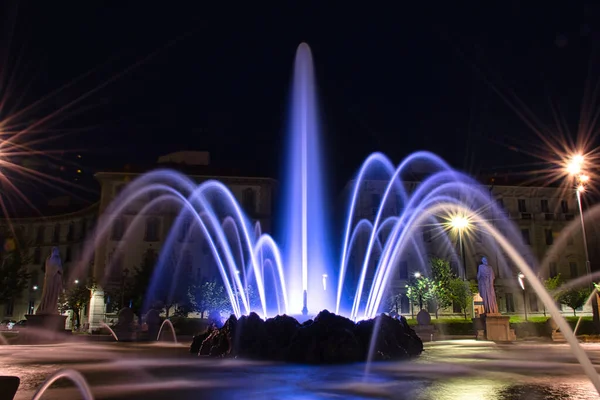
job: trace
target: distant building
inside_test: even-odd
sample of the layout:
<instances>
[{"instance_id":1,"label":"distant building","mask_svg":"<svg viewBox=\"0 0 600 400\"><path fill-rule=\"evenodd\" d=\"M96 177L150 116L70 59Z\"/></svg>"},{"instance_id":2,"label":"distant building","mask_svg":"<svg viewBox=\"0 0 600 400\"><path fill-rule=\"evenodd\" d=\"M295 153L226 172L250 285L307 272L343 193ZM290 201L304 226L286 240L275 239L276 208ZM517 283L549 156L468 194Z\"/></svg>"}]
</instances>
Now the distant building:
<instances>
[{"instance_id":1,"label":"distant building","mask_svg":"<svg viewBox=\"0 0 600 400\"><path fill-rule=\"evenodd\" d=\"M4 219L0 219L0 227L4 233L10 231L10 225L16 230L20 231L20 235L25 239L28 248L30 263L26 266L31 275L28 287L21 296L4 305L0 312L2 319L23 320L26 314L32 314L40 303L43 286L45 261L53 246L57 246L60 250L65 276L71 267L80 256L86 238L96 221L98 210L98 203L85 206L80 203L75 203L67 197L52 199L44 211L46 216L42 218L38 217Z\"/></svg>"},{"instance_id":2,"label":"distant building","mask_svg":"<svg viewBox=\"0 0 600 400\"><path fill-rule=\"evenodd\" d=\"M564 188L517 186L508 184L483 186L490 196L490 202L496 202L504 212L502 216L495 216L486 211L481 214L494 226L501 217L506 217L515 223L525 244L529 246L531 254L521 253L528 265L534 267L546 255L557 237L568 224L580 218L575 192L566 192ZM496 291L500 313L523 313L525 297L528 313L541 313L545 309L536 294L527 290L524 297L517 277L518 271L508 256L501 251L492 237L482 232L473 232L465 238L466 279L476 280L477 269L483 256L487 257L496 274ZM406 285L410 276L416 271L423 271L429 257L434 256L449 260L456 273L462 276L460 249L456 235L440 235L440 230L431 223L417 227L414 232L423 247L419 250L411 246L403 252L397 264L391 283L393 294L401 294L401 312L408 315L413 311L406 295ZM547 270L537 272L542 279L560 274L563 279L570 280L586 274L586 263L581 232L580 228L567 238L565 247L552 257ZM365 182L359 192L354 224L361 219L374 220L388 181L373 180ZM353 282L358 280L363 261L362 255L350 255L347 279ZM386 203L385 215L399 215L401 204L399 200L393 199ZM418 182L404 182L406 189L409 193L416 189ZM367 285L371 282L375 265L372 260L367 275ZM363 235L357 242L357 248L366 247L368 238ZM347 200L354 184L351 180L343 191ZM460 313L458 309L444 311L444 313ZM570 314L572 310L562 306L565 313ZM584 313L590 313L592 308L585 308ZM502 227L495 226L504 234Z\"/></svg>"},{"instance_id":3,"label":"distant building","mask_svg":"<svg viewBox=\"0 0 600 400\"><path fill-rule=\"evenodd\" d=\"M116 286L121 284L124 274L141 265L143 258L149 254L158 255L176 217L178 212L173 208L164 207L159 211L151 211L140 216L141 209L148 200L137 206L129 207L124 214L111 216L114 219L109 233L97 243L94 259L94 276L98 282L108 275L107 285ZM200 183L210 180L218 180L229 189L252 222L260 222L263 232L270 232L272 224L273 195L277 187L276 181L270 178L246 176L238 171L214 169L209 164L210 158L208 152L182 152L166 155L159 159L160 167L180 170L196 182ZM177 240L175 245L177 256L190 275L199 281L205 278L217 276L218 272L206 241L198 237L191 237L185 240ZM125 171L96 173L96 177L101 185L100 213L104 215L105 210L127 183L147 171L129 168ZM96 329L106 317L107 305L111 300L104 297L104 293L101 288L93 293L90 306L90 329ZM126 243L126 249L117 251L122 243ZM126 238L124 232L130 227ZM111 269L110 273L106 271L108 265ZM131 225L135 219L136 225Z\"/></svg>"}]
</instances>

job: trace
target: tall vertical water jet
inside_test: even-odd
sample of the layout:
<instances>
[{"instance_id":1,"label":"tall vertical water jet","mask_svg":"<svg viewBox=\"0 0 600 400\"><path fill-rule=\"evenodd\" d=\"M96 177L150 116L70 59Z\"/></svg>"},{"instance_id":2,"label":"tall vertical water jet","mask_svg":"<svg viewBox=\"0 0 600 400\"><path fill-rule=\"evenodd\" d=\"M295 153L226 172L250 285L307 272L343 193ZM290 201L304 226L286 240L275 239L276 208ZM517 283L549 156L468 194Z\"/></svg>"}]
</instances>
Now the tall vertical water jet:
<instances>
[{"instance_id":1,"label":"tall vertical water jet","mask_svg":"<svg viewBox=\"0 0 600 400\"><path fill-rule=\"evenodd\" d=\"M291 112L290 134L286 173L284 180L286 200L282 226L284 230L285 256L288 273L290 309L294 312L308 313L308 302L318 304L319 309L330 307L333 295L322 287L321 281L324 274L331 276L333 271L328 270L332 264L329 254L329 237L326 227L331 226L325 218L324 199L323 172L319 139L317 107L312 57L309 46L303 42L297 49L294 70Z\"/></svg>"}]
</instances>

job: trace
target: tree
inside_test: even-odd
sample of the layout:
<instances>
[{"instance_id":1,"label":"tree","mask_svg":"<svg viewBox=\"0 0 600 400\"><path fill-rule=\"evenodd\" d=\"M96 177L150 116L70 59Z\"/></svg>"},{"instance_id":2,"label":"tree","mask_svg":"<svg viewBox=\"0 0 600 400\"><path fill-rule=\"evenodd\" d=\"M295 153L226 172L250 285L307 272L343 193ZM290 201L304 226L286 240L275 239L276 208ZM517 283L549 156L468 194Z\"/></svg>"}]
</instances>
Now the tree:
<instances>
[{"instance_id":1,"label":"tree","mask_svg":"<svg viewBox=\"0 0 600 400\"><path fill-rule=\"evenodd\" d=\"M191 286L189 291L190 301L193 310L199 313L203 317L213 312L219 312L227 310L230 306L228 297L225 291L223 284L214 280L208 280L196 285Z\"/></svg>"},{"instance_id":2,"label":"tree","mask_svg":"<svg viewBox=\"0 0 600 400\"><path fill-rule=\"evenodd\" d=\"M424 309L423 305L433 298L433 293L435 289L435 284L432 279L422 276L410 278L407 287L407 296L413 304L417 304L420 310Z\"/></svg>"},{"instance_id":3,"label":"tree","mask_svg":"<svg viewBox=\"0 0 600 400\"><path fill-rule=\"evenodd\" d=\"M544 286L548 292L549 293L557 300L557 298L555 294L554 294L558 288L562 283L562 280L559 273L555 276L549 278L543 281ZM543 306L543 313L545 317L546 315L546 308L544 304Z\"/></svg>"},{"instance_id":4,"label":"tree","mask_svg":"<svg viewBox=\"0 0 600 400\"><path fill-rule=\"evenodd\" d=\"M576 316L576 309L583 306L589 297L590 295L590 290L587 288L575 288L567 290L559 295L559 302L573 309L574 316Z\"/></svg>"},{"instance_id":5,"label":"tree","mask_svg":"<svg viewBox=\"0 0 600 400\"><path fill-rule=\"evenodd\" d=\"M473 299L472 284L463 280L459 278L453 278L449 283L449 289L451 301L455 303L461 310L464 314L464 318L467 319L467 310Z\"/></svg>"},{"instance_id":6,"label":"tree","mask_svg":"<svg viewBox=\"0 0 600 400\"><path fill-rule=\"evenodd\" d=\"M63 291L59 297L58 303L60 312L62 313L71 309L75 318L75 325L78 330L81 324L80 317L80 311L86 307L90 301L90 291L95 289L96 285L92 280L89 285L75 284L68 289Z\"/></svg>"},{"instance_id":7,"label":"tree","mask_svg":"<svg viewBox=\"0 0 600 400\"><path fill-rule=\"evenodd\" d=\"M432 293L432 299L435 305L435 315L438 319L438 313L440 309L446 308L452 305L452 299L450 287L450 282L456 277L450 265L449 261L437 257L433 257L429 260L431 269L431 274L434 285Z\"/></svg>"},{"instance_id":8,"label":"tree","mask_svg":"<svg viewBox=\"0 0 600 400\"><path fill-rule=\"evenodd\" d=\"M183 271L178 259L175 253L169 254L162 269L160 274L157 278L156 282L152 282L154 274L158 259L154 251L148 250L144 256L141 265L135 268L130 278L126 283L124 289L125 293L123 297L131 302L134 313L143 312L142 308L146 301L154 307L164 309L167 319L173 306L177 305L178 309L177 313L181 315L186 315L192 308L190 302L189 290L192 284L192 280L187 271ZM155 285L151 288L152 283ZM148 291L152 289L152 293Z\"/></svg>"},{"instance_id":9,"label":"tree","mask_svg":"<svg viewBox=\"0 0 600 400\"><path fill-rule=\"evenodd\" d=\"M0 250L0 304L6 304L19 297L29 284L30 275L26 267L29 263L28 250L28 242L23 238L21 232L17 232L5 233L1 236L5 238L3 247Z\"/></svg>"}]
</instances>

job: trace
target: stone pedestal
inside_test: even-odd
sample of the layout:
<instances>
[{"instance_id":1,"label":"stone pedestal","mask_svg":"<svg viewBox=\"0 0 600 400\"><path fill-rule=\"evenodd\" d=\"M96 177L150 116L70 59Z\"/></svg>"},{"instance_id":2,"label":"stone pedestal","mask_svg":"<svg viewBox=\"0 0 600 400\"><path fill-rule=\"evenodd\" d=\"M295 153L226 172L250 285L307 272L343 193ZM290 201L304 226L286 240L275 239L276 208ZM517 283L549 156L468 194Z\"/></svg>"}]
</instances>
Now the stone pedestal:
<instances>
[{"instance_id":1,"label":"stone pedestal","mask_svg":"<svg viewBox=\"0 0 600 400\"><path fill-rule=\"evenodd\" d=\"M100 330L102 327L101 322L104 322L105 316L105 307L104 294L103 290L97 288L97 289L93 291L90 301L89 310L88 320L89 324L89 332L93 333Z\"/></svg>"},{"instance_id":2,"label":"stone pedestal","mask_svg":"<svg viewBox=\"0 0 600 400\"><path fill-rule=\"evenodd\" d=\"M499 314L485 314L482 316L485 326L485 336L487 340L498 342L511 342L517 340L514 331L510 327L509 321L510 317Z\"/></svg>"},{"instance_id":3,"label":"stone pedestal","mask_svg":"<svg viewBox=\"0 0 600 400\"><path fill-rule=\"evenodd\" d=\"M553 319L554 318L549 318L547 322L546 323L547 326L550 331L550 335L553 342L566 342L566 340L563 334L556 323Z\"/></svg>"},{"instance_id":4,"label":"stone pedestal","mask_svg":"<svg viewBox=\"0 0 600 400\"><path fill-rule=\"evenodd\" d=\"M24 330L25 342L30 343L41 343L61 341L67 339L67 333L71 333L65 330L65 326L67 316L56 314L31 314L25 316L27 320L27 328Z\"/></svg>"},{"instance_id":5,"label":"stone pedestal","mask_svg":"<svg viewBox=\"0 0 600 400\"><path fill-rule=\"evenodd\" d=\"M434 326L431 323L431 317L429 313L425 310L420 310L417 315L417 319L418 325L414 326L413 328L415 332L422 342L426 342L433 341L435 332Z\"/></svg>"}]
</instances>

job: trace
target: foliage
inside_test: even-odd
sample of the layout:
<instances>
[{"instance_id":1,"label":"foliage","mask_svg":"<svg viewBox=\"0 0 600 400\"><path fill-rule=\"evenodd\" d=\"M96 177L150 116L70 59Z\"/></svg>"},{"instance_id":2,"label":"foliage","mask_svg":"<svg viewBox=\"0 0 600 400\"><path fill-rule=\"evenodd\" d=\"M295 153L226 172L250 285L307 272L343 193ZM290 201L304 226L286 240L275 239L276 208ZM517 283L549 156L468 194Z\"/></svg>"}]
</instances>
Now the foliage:
<instances>
[{"instance_id":1,"label":"foliage","mask_svg":"<svg viewBox=\"0 0 600 400\"><path fill-rule=\"evenodd\" d=\"M193 311L200 313L202 318L205 314L207 315L214 311L219 312L227 310L230 307L229 300L223 285L215 280L208 280L196 285L191 286L189 290L190 301Z\"/></svg>"},{"instance_id":2,"label":"foliage","mask_svg":"<svg viewBox=\"0 0 600 400\"><path fill-rule=\"evenodd\" d=\"M430 262L432 280L434 284L431 296L436 308L436 317L437 319L439 309L446 308L452 305L453 298L451 293L450 282L456 277L450 265L449 261L436 257L432 257L429 262Z\"/></svg>"},{"instance_id":3,"label":"foliage","mask_svg":"<svg viewBox=\"0 0 600 400\"><path fill-rule=\"evenodd\" d=\"M565 290L561 290L561 286L564 282L559 274L544 281L544 286L554 299L560 303L569 307L573 310L574 315L576 315L576 309L583 306L592 292L587 288L574 288ZM546 310L544 306L544 316Z\"/></svg>"},{"instance_id":4,"label":"foliage","mask_svg":"<svg viewBox=\"0 0 600 400\"><path fill-rule=\"evenodd\" d=\"M556 295L553 294L562 283L562 280L560 274L555 275L557 276L551 277L543 281L544 286L548 292L552 296L556 299ZM543 306L543 313L545 317L546 315L546 309L544 304Z\"/></svg>"},{"instance_id":5,"label":"foliage","mask_svg":"<svg viewBox=\"0 0 600 400\"><path fill-rule=\"evenodd\" d=\"M576 315L576 309L583 306L587 300L590 295L590 290L587 288L574 288L566 291L560 294L559 299L560 303L572 308L575 317Z\"/></svg>"},{"instance_id":6,"label":"foliage","mask_svg":"<svg viewBox=\"0 0 600 400\"><path fill-rule=\"evenodd\" d=\"M435 284L432 279L427 277L421 276L417 278L413 277L412 276L409 280L407 287L407 296L413 304L417 304L421 311L424 307L424 306L428 301L433 299L433 294L435 290Z\"/></svg>"},{"instance_id":7,"label":"foliage","mask_svg":"<svg viewBox=\"0 0 600 400\"><path fill-rule=\"evenodd\" d=\"M461 310L464 314L465 321L467 318L467 310L473 299L472 284L463 280L459 278L453 278L449 283L449 289L451 301L455 303Z\"/></svg>"},{"instance_id":8,"label":"foliage","mask_svg":"<svg viewBox=\"0 0 600 400\"><path fill-rule=\"evenodd\" d=\"M75 317L75 325L77 329L81 326L80 315L80 311L89 305L91 295L91 291L95 289L96 285L92 280L88 285L78 284L73 284L70 288L63 291L60 295L58 301L59 311L62 313L69 310L72 310Z\"/></svg>"},{"instance_id":9,"label":"foliage","mask_svg":"<svg viewBox=\"0 0 600 400\"><path fill-rule=\"evenodd\" d=\"M189 292L193 281L187 272L183 270L175 253L171 253L167 256L155 282L151 286L158 260L154 252L147 251L140 266L136 267L125 285L124 294L125 303L131 302L133 311L137 313L143 312L142 307L146 304L150 304L154 308L164 309L168 318L172 307L178 305L177 314L184 316L193 309L190 300Z\"/></svg>"},{"instance_id":10,"label":"foliage","mask_svg":"<svg viewBox=\"0 0 600 400\"><path fill-rule=\"evenodd\" d=\"M27 264L29 264L29 243L23 236L19 230L14 232L5 232L1 235L5 238L3 247L0 250L0 304L5 304L20 296L29 284L30 275L27 269Z\"/></svg>"},{"instance_id":11,"label":"foliage","mask_svg":"<svg viewBox=\"0 0 600 400\"><path fill-rule=\"evenodd\" d=\"M562 280L560 274L557 275L549 278L544 281L543 283L547 291L552 294L562 283Z\"/></svg>"}]
</instances>

